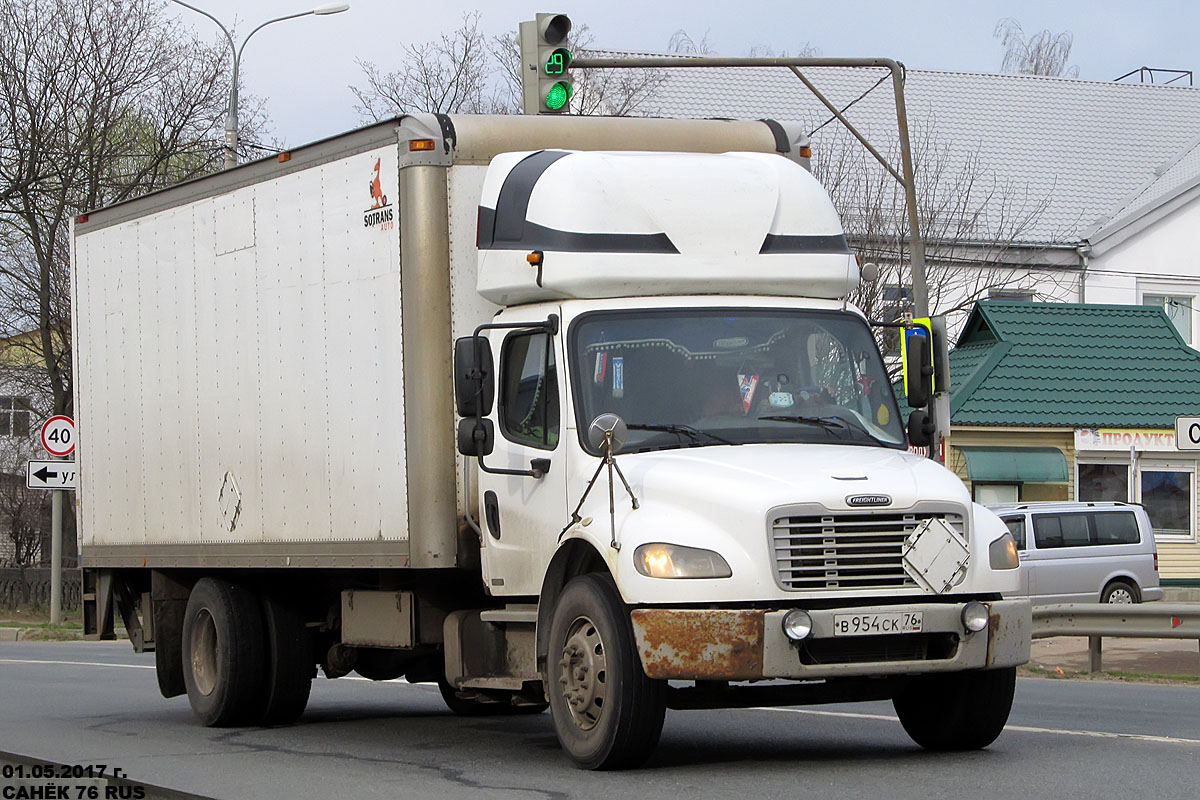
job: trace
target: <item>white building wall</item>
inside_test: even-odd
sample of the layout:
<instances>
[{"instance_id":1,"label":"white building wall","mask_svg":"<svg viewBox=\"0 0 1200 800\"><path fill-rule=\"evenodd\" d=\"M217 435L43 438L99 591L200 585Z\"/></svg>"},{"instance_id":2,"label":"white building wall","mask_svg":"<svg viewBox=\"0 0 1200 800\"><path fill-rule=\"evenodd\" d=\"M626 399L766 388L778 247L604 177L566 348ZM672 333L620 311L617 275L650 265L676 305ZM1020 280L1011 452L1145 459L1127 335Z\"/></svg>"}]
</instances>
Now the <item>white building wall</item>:
<instances>
[{"instance_id":1,"label":"white building wall","mask_svg":"<svg viewBox=\"0 0 1200 800\"><path fill-rule=\"evenodd\" d=\"M1097 253L1090 260L1085 287L1086 303L1142 304L1146 295L1163 295L1181 298L1177 306L1190 321L1188 343L1194 347L1200 343L1200 253L1195 244L1196 232L1200 227L1200 201L1194 201L1177 209L1110 248L1103 248L1103 241L1096 246Z\"/></svg>"}]
</instances>

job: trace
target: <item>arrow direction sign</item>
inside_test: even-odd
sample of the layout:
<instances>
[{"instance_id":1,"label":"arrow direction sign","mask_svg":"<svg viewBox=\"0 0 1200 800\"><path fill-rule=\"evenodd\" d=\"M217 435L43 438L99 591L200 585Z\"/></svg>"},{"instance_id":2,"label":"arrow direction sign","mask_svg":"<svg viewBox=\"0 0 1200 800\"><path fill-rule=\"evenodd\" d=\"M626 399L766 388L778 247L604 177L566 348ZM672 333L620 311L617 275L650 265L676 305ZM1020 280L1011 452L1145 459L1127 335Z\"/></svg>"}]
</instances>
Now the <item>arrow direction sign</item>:
<instances>
[{"instance_id":1,"label":"arrow direction sign","mask_svg":"<svg viewBox=\"0 0 1200 800\"><path fill-rule=\"evenodd\" d=\"M74 490L76 486L76 464L72 461L28 461L27 487L31 489L51 490L55 489L64 490Z\"/></svg>"}]
</instances>

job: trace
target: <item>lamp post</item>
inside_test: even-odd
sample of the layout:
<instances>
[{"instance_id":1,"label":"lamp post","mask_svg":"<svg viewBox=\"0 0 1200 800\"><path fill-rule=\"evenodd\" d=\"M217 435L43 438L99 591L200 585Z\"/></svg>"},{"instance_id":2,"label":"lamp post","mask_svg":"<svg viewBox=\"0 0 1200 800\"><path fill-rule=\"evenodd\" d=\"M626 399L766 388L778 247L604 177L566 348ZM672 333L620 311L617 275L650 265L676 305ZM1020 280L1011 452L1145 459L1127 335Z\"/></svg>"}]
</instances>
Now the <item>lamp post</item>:
<instances>
[{"instance_id":1,"label":"lamp post","mask_svg":"<svg viewBox=\"0 0 1200 800\"><path fill-rule=\"evenodd\" d=\"M232 68L232 82L230 93L225 135L225 154L223 167L227 169L237 164L237 149L239 132L238 99L239 68L242 51L252 36L267 25L287 20L311 15L322 16L340 13L348 10L350 6L345 3L333 3L322 5L310 10L283 16L268 20L255 27L243 40L240 46L235 46L232 34L217 18L208 12L180 0L171 0L179 5L206 16L217 24L226 37L233 57Z\"/></svg>"}]
</instances>

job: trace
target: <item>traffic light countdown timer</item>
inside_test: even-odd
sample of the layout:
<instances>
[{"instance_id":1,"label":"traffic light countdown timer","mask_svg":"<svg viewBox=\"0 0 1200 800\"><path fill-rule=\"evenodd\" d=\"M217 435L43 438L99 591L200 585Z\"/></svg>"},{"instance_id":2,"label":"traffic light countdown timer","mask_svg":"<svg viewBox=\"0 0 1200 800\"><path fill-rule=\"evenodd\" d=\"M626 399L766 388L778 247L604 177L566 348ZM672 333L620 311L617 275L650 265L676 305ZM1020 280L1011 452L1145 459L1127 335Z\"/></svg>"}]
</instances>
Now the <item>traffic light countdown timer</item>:
<instances>
[{"instance_id":1,"label":"traffic light countdown timer","mask_svg":"<svg viewBox=\"0 0 1200 800\"><path fill-rule=\"evenodd\" d=\"M571 21L566 15L539 13L534 21L521 22L520 30L523 94L523 114L567 113L573 91L570 70L572 55L565 42L571 29Z\"/></svg>"}]
</instances>

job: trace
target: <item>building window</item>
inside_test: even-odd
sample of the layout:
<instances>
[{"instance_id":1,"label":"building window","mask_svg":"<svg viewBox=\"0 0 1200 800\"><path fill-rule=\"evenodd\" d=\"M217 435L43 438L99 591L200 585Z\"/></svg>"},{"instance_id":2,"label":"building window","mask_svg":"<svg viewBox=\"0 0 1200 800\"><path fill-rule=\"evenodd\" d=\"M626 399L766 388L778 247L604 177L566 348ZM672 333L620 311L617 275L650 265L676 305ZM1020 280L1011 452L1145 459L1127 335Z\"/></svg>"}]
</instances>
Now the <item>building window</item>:
<instances>
[{"instance_id":1,"label":"building window","mask_svg":"<svg viewBox=\"0 0 1200 800\"><path fill-rule=\"evenodd\" d=\"M1100 463L1077 463L1077 478L1076 499L1083 502L1130 501L1130 483L1136 491L1134 501L1144 505L1158 539L1194 540L1196 511L1195 490L1195 467L1177 462L1165 463L1141 458L1132 476L1129 464L1116 462Z\"/></svg>"},{"instance_id":2,"label":"building window","mask_svg":"<svg viewBox=\"0 0 1200 800\"><path fill-rule=\"evenodd\" d=\"M975 502L985 505L994 505L1004 503L1013 503L1019 501L1019 484L989 484L973 483L973 498Z\"/></svg>"},{"instance_id":3,"label":"building window","mask_svg":"<svg viewBox=\"0 0 1200 800\"><path fill-rule=\"evenodd\" d=\"M25 437L29 435L31 423L32 409L30 398L15 396L0 396L0 435Z\"/></svg>"},{"instance_id":4,"label":"building window","mask_svg":"<svg viewBox=\"0 0 1200 800\"><path fill-rule=\"evenodd\" d=\"M1183 340L1190 344L1192 340L1192 310L1194 298L1191 296L1177 295L1143 294L1142 305L1162 307L1175 326Z\"/></svg>"},{"instance_id":5,"label":"building window","mask_svg":"<svg viewBox=\"0 0 1200 800\"><path fill-rule=\"evenodd\" d=\"M1190 538L1192 534L1193 506L1193 472L1187 471L1142 468L1140 472L1141 501L1150 518L1157 537Z\"/></svg>"},{"instance_id":6,"label":"building window","mask_svg":"<svg viewBox=\"0 0 1200 800\"><path fill-rule=\"evenodd\" d=\"M1102 463L1078 463L1077 497L1079 501L1095 502L1104 501L1116 501L1125 502L1129 500L1129 468L1127 464Z\"/></svg>"},{"instance_id":7,"label":"building window","mask_svg":"<svg viewBox=\"0 0 1200 800\"><path fill-rule=\"evenodd\" d=\"M989 290L987 300L1006 302L1032 302L1034 298L1034 292L1031 290L1015 289L1006 288Z\"/></svg>"}]
</instances>

